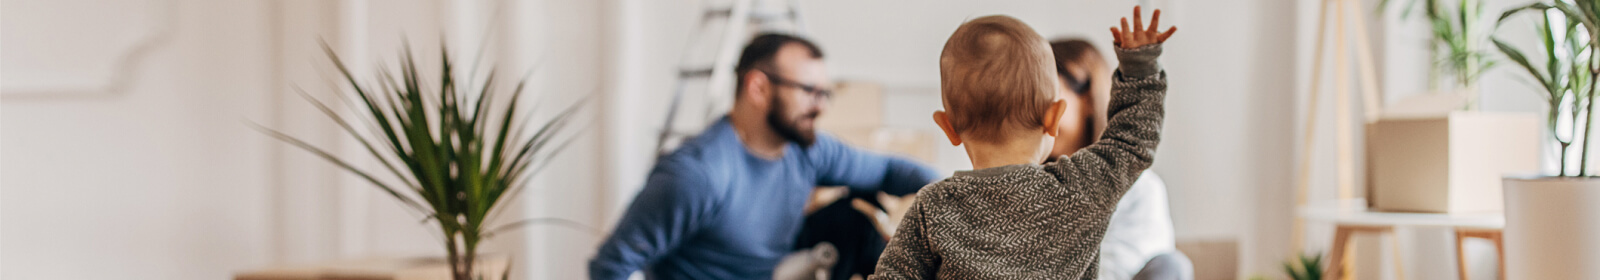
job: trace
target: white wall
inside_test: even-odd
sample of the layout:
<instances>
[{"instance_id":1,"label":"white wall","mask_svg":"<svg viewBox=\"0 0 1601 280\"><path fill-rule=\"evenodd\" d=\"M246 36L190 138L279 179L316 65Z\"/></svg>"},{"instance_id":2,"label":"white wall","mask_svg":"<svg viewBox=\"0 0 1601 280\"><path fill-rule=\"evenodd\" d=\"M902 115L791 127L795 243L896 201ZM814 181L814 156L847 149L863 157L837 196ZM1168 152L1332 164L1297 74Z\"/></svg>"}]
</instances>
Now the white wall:
<instances>
[{"instance_id":1,"label":"white wall","mask_svg":"<svg viewBox=\"0 0 1601 280\"><path fill-rule=\"evenodd\" d=\"M68 76L89 78L22 91L7 90L1 94L4 156L0 168L0 218L6 223L1 233L0 279L223 279L234 269L264 264L270 259L269 199L271 157L265 149L271 141L245 128L241 116L267 114L272 72L270 29L262 3L196 1L173 4L129 2L118 11L172 17L174 30L131 69L132 81L122 88L96 87L102 75ZM7 49L25 42L51 52L5 53L5 76L34 68L12 64L17 54L42 58L72 56L74 51L122 53L127 44L51 46L38 37L11 37L15 28L38 28L10 20L16 13L81 8L81 2L3 1ZM137 34L168 29L158 21L110 21L115 24L45 22L66 30L108 29ZM83 74L87 63L68 65L55 76Z\"/></svg>"},{"instance_id":2,"label":"white wall","mask_svg":"<svg viewBox=\"0 0 1601 280\"><path fill-rule=\"evenodd\" d=\"M575 126L587 127L567 150L557 157L555 165L538 175L535 185L531 185L523 199L527 206L525 217L559 217L573 220L598 228L602 223L600 208L603 193L608 190L601 185L614 175L602 159L603 145L600 135L609 129L602 117L613 111L601 103L607 98L604 72L607 68L602 59L605 48L606 25L602 1L563 0L559 1L509 1L510 16L517 31L511 36L516 60L538 69L537 79L541 85L537 96L545 97L545 116L584 97L593 97L576 118ZM594 252L602 233L562 227L533 226L522 231L529 244L522 249L528 260L519 262L530 279L580 279L585 277L588 257Z\"/></svg>"},{"instance_id":3,"label":"white wall","mask_svg":"<svg viewBox=\"0 0 1601 280\"><path fill-rule=\"evenodd\" d=\"M486 62L502 66L504 78L515 78L535 67L529 103L542 109L536 120L599 90L599 5L591 1L104 1L96 0L50 1L5 0L4 90L0 102L4 157L0 164L0 247L0 279L226 279L236 272L270 266L385 256L437 256L443 253L431 227L367 184L314 157L247 128L247 120L282 130L351 158L366 157L350 139L291 91L294 86L331 101L339 84L316 41L326 39L361 76L381 61L393 66L404 35L423 58L434 58L441 35L454 46L458 60L465 60L479 42L488 42ZM563 217L593 224L600 175L595 128L584 131L546 174L539 177L502 222L529 217ZM596 234L582 230L536 226L486 243L486 252L513 253L521 263L518 271L535 279L579 278L583 259L571 255L588 254ZM592 108L577 115L578 124L594 126L598 111ZM168 34L147 47L134 43L145 34ZM425 69L436 64L430 59L420 62Z\"/></svg>"}]
</instances>

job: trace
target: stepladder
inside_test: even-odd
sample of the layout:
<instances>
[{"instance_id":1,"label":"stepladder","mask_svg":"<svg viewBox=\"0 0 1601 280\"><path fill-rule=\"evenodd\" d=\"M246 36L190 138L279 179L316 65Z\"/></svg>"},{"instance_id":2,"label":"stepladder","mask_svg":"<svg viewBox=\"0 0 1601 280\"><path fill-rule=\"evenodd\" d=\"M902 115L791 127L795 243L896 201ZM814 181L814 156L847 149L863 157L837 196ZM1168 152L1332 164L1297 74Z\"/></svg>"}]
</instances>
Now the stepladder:
<instances>
[{"instance_id":1,"label":"stepladder","mask_svg":"<svg viewBox=\"0 0 1601 280\"><path fill-rule=\"evenodd\" d=\"M703 2L703 10L678 62L677 79L663 124L660 128L655 151L658 157L672 151L685 140L695 135L726 112L732 107L735 78L734 68L743 45L753 36L760 33L782 33L804 36L805 30L797 0L708 0Z\"/></svg>"}]
</instances>

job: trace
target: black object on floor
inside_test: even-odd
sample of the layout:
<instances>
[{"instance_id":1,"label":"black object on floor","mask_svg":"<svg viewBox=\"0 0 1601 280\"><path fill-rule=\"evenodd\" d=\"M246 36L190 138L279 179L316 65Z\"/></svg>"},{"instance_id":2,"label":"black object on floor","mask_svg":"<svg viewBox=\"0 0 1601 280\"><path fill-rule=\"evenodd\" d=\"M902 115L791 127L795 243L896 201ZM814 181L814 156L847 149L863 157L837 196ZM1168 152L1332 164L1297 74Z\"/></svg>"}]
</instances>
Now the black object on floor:
<instances>
[{"instance_id":1,"label":"black object on floor","mask_svg":"<svg viewBox=\"0 0 1601 280\"><path fill-rule=\"evenodd\" d=\"M837 249L839 254L837 262L830 272L830 279L845 280L856 274L865 276L872 274L880 256L887 245L885 240L864 214L851 207L852 198L860 198L868 201L877 206L876 198L873 193L853 193L813 213L806 218L795 243L796 250L810 248L821 242L831 242Z\"/></svg>"}]
</instances>

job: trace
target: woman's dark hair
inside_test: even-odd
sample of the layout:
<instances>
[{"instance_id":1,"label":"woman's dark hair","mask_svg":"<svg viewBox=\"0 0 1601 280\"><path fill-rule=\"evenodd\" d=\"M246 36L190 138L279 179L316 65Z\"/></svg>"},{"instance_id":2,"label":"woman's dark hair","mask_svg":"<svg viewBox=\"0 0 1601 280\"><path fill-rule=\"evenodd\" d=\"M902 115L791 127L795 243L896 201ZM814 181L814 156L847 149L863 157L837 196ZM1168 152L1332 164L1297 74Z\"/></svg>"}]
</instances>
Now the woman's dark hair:
<instances>
[{"instance_id":1,"label":"woman's dark hair","mask_svg":"<svg viewBox=\"0 0 1601 280\"><path fill-rule=\"evenodd\" d=\"M1059 76L1061 76L1067 88L1078 94L1087 94L1091 86L1092 79L1081 79L1068 72L1067 66L1076 62L1086 59L1088 55L1099 55L1098 50L1089 41L1078 38L1071 39L1060 39L1052 41L1050 45L1055 58L1055 68Z\"/></svg>"}]
</instances>

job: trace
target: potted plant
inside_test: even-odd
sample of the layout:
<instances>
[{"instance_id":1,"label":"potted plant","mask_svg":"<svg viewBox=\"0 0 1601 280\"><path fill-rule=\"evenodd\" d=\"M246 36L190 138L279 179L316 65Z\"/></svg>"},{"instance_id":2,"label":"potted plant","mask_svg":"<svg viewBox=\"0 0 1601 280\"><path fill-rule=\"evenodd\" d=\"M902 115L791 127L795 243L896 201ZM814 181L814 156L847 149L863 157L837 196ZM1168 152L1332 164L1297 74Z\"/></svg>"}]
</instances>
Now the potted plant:
<instances>
[{"instance_id":1,"label":"potted plant","mask_svg":"<svg viewBox=\"0 0 1601 280\"><path fill-rule=\"evenodd\" d=\"M1590 150L1595 141L1588 139L1595 127L1593 114L1597 93L1598 57L1597 0L1556 0L1525 5L1504 12L1498 21L1503 22L1520 13L1533 13L1539 15L1536 26L1545 60L1543 69L1530 61L1523 51L1500 39L1493 39L1498 49L1536 81L1549 107L1547 113L1547 131L1555 144L1559 162L1556 174L1549 176L1509 176L1505 178L1506 227L1504 232L1506 247L1508 276L1513 279L1601 279L1601 271L1594 266L1601 261L1598 224L1601 220L1601 182L1590 169ZM1580 155L1575 169L1569 154L1576 149Z\"/></svg>"},{"instance_id":2,"label":"potted plant","mask_svg":"<svg viewBox=\"0 0 1601 280\"><path fill-rule=\"evenodd\" d=\"M1322 254L1311 254L1309 255L1303 255L1299 256L1297 261L1288 261L1282 264L1285 271L1293 280L1320 280L1324 273L1322 262Z\"/></svg>"},{"instance_id":3,"label":"potted plant","mask_svg":"<svg viewBox=\"0 0 1601 280\"><path fill-rule=\"evenodd\" d=\"M1443 5L1440 0L1410 0L1402 5L1401 19L1408 19L1420 4L1425 18L1432 28L1430 43L1433 63L1430 68L1428 88L1432 91L1440 92L1439 85L1441 73L1450 73L1452 90L1466 100L1465 110L1477 110L1479 95L1477 84L1483 73L1495 65L1496 61L1486 53L1483 42L1488 38L1486 29L1480 26L1484 4L1482 0L1459 0L1455 6ZM1377 7L1381 15L1390 4L1390 0L1381 0Z\"/></svg>"},{"instance_id":4,"label":"potted plant","mask_svg":"<svg viewBox=\"0 0 1601 280\"><path fill-rule=\"evenodd\" d=\"M1419 7L1433 29L1429 47L1434 54L1428 83L1432 91L1446 93L1415 96L1389 106L1381 116L1368 125L1369 207L1381 211L1448 213L1473 213L1502 211L1501 174L1531 172L1539 169L1538 139L1523 136L1539 132L1538 118L1533 114L1505 112L1487 112L1478 110L1477 82L1483 73L1496 64L1496 60L1485 53L1484 46L1490 30L1483 23L1483 0L1411 0L1406 2L1400 18L1406 19ZM1449 91L1438 91L1439 73L1449 73L1454 87ZM1391 4L1387 0L1379 4L1380 12Z\"/></svg>"},{"instance_id":5,"label":"potted plant","mask_svg":"<svg viewBox=\"0 0 1601 280\"><path fill-rule=\"evenodd\" d=\"M373 77L374 82L360 80L346 68L333 50L324 43L323 47L351 91L343 98L352 103L354 112L342 114L304 92L299 93L359 143L361 147L390 177L384 179L328 152L287 134L256 125L264 133L312 153L362 178L410 209L420 212L441 232L452 280L484 279L485 275L474 274L479 243L514 226L540 222L576 223L556 217L498 224L491 224L504 205L528 185L529 176L547 165L554 154L560 151L570 139L558 141L577 105L568 108L531 131L520 115L524 110L520 99L528 80L520 80L514 88L496 87L493 70L482 81L458 80L462 75L442 45L440 71L428 76L419 69L408 47L397 71L381 68Z\"/></svg>"}]
</instances>

